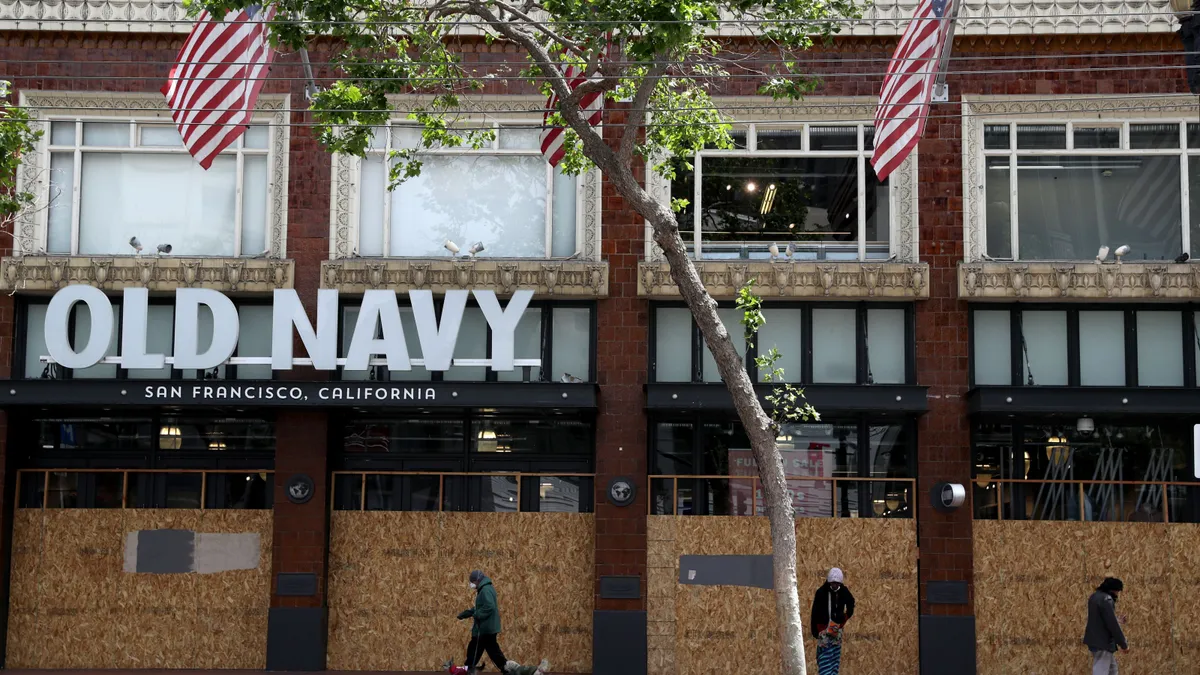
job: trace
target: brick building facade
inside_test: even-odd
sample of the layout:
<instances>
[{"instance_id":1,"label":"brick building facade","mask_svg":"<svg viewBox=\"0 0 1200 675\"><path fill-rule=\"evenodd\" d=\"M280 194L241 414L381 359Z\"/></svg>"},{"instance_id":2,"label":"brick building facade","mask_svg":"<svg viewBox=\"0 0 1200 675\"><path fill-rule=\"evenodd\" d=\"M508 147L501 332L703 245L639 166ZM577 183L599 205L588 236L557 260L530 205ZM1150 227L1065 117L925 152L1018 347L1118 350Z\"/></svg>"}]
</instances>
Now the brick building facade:
<instances>
[{"instance_id":1,"label":"brick building facade","mask_svg":"<svg viewBox=\"0 0 1200 675\"><path fill-rule=\"evenodd\" d=\"M1014 492L1006 503L1005 491L1039 479L1037 457L1030 459L1031 436L1021 436L1027 426L1050 428L1048 473L1063 465L1055 460L1057 429L1076 426L1083 433L1083 419L1099 418L1101 428L1192 424L1197 359L1185 342L1180 362L1185 368L1179 388L1138 379L1136 364L1127 368L1125 385L1087 389L1088 330L1080 331L1079 309L1126 313L1125 325L1141 325L1140 313L1178 312L1184 324L1181 339L1195 336L1194 303L1200 288L1188 266L1153 256L1132 258L1122 268L1092 262L1091 254L990 256L972 238L992 244L994 234L984 234L979 200L965 193L984 190L964 162L978 162L982 168L989 147L975 148L966 139L969 130L982 138L1003 123L1013 123L1012 157L1018 162L1024 118L1055 127L1061 119L1066 135L1088 122L1121 130L1113 155L1123 157L1139 149L1134 140L1141 127L1148 127L1147 119L1182 125L1177 153L1187 168L1196 101L1188 96L1178 38L1165 6L1146 15L1150 18L1123 18L1123 28L1114 29L1103 13L1090 23L1085 13L1065 17L1060 11L1040 18L1008 8L990 21L973 15L956 40L948 80L951 102L935 106L907 185L903 176L891 180L894 219L885 238L890 256L767 262L760 251L740 273L727 259L702 261L705 278L719 300L729 301L737 274L770 278L778 268L764 265L795 265L789 283L767 284L767 306L793 307L812 335L814 314L826 307L852 307L866 322L872 311L904 310L909 364L891 384L872 384L869 358L864 367L861 355L876 348L864 334L858 360L850 365L868 374L847 380L807 378L811 401L863 430L911 423L916 433L905 437L911 454L902 473L885 473L894 482L915 481L897 511L907 510L912 532L910 574L881 571L855 579L855 565L876 554L868 542L849 540L851 550L832 551L827 558L847 569L850 586L858 591L880 579L903 580L913 592L889 618L908 617L897 625L865 627L858 672L967 673L971 663L979 672L1017 672L1012 664L1037 663L1053 646L1004 625L1009 612L1042 612L1051 628L1065 636L1081 631L1074 608L1069 613L1047 606L1060 601L1081 606L1094 577L1121 574L1150 587L1156 582L1140 577L1131 562L1121 558L1097 564L1094 550L1067 551L1079 557L1085 572L1066 583L1047 570L1030 572L1019 552L999 551L993 545L1016 530L996 532L1007 520L1076 521L1075 525L1109 528L1100 534L1088 529L1078 540L1109 536L1110 546L1134 546L1146 532L1126 529L1132 524L1084 523L1087 520L1133 520L1124 510L1116 517L1053 517L1026 514ZM669 280L648 241L645 224L605 181L599 185L595 220L579 225L578 261L547 253L545 261L563 280L546 282L546 277L522 276L536 287L535 297L546 299L546 315L579 302L594 314L590 363L595 377L586 377L593 407L582 416L595 450L579 465L583 470L530 460L515 470L538 476L588 474L579 484L594 494L575 505L580 513L591 512L587 546L593 567L588 572L592 597L570 600L584 604L592 622L578 642L545 642L533 637L535 619L520 618L512 641L529 649L566 649L565 644L585 644L593 651L578 663L570 662L572 671L635 672L642 662L651 672L706 672L701 658L686 655L701 648L684 626L690 611L720 613L678 579L670 577L668 590L656 587L656 574L678 573L678 561L655 548L673 540L678 554L736 553L715 544L704 551L680 549L686 520L681 517L678 531L663 522L687 513L725 515L703 465L669 475L658 468L662 453L661 426L695 415L694 435L704 435L703 410L734 424L719 385L701 373L702 347L693 346L692 375L685 381L666 380L660 375L666 357L655 347L663 309L674 307ZM377 464L379 474L340 450L359 415L399 415L395 410L250 407L273 426L273 456L268 465L245 470L272 471L271 519L260 534L272 541L261 580L270 600L253 624L261 637L236 647L242 657L213 664L276 668L367 668L426 669L424 663L404 658L357 661L345 655L352 650L370 650L370 630L353 622L368 615L334 602L334 592L348 598L352 582L334 577L351 559L340 549L338 528L347 528L349 508L335 505L335 491L342 492L341 473L362 476L362 511L370 510L368 476L402 472L439 473L438 508L440 516L450 490L446 482L453 475L501 471L499 463L480 469L473 455L461 466L438 463ZM282 147L286 197L281 242L270 239L269 247L283 254L246 261L240 278L212 276L208 286L250 301L265 301L276 287L295 289L311 317L316 312L319 289L337 288L347 299L361 295L365 288L445 288L414 281L413 261L340 255L338 190L362 190L357 181L342 178L337 159L332 159L313 138L310 116L303 110L304 82L296 54L281 55L263 96L272 100L288 126ZM131 16L110 24L57 15L35 20L0 2L0 79L12 80L15 94L39 111L45 122L73 109L120 119L156 114L162 121L162 101L133 104L118 94L152 94L159 88L187 28L153 30ZM8 616L8 664L34 667L102 667L128 665L81 652L77 657L50 658L22 646L45 636L63 636L30 606L53 608L16 597L23 556L29 555L27 533L14 526L24 510L52 514L51 476L68 473L100 475L94 463L58 463L67 454L38 460L31 424L66 424L66 418L108 419L128 413L116 406L81 405L87 412L65 411L35 392L34 398L0 413ZM824 79L817 93L793 107L781 109L753 95L755 83L739 78L716 98L735 111L734 122L756 122L762 128L806 124L870 124L869 110L895 43L892 6L877 10L877 22L798 58L805 70ZM114 271L133 265L129 257L76 251L59 254L46 247L47 233L37 228L34 242L5 242L6 256L0 273L0 375L28 388L30 308L69 282L98 285L115 297L125 282L97 277L97 268ZM1030 387L1035 365L1014 341L1006 343L1021 367L1011 363L1012 377L1006 382L982 382L977 311L1019 314L1022 310L1064 313L1063 353L1073 363L1061 390ZM1148 539L1173 546L1191 535L1186 526L1197 497L1186 484L1196 473L1185 447L1172 447L1179 473L1145 473L1136 459L1112 484L1134 491L1141 482L1161 484L1164 528ZM1186 636L1194 629L1172 620L1171 640L1162 654L1142 657L1155 672L1187 672L1200 656ZM1019 462L1019 447L1025 447L1025 470L997 475L984 468L981 425L1001 425L1016 440L1000 464ZM1023 596L1013 601L1017 609L999 606L995 597L1001 575L1067 588L1044 606ZM867 496L877 474L868 466L864 473L841 474L856 487L832 488L831 504L839 499L850 505L836 515L870 516ZM160 262L146 284L157 297L192 284ZM930 494L945 483L967 486L967 504L944 512L933 507ZM281 384L338 381L339 375L303 368L275 373ZM614 479L632 478L637 496L632 506L618 506L609 498L609 485ZM27 493L19 472L33 473L47 486L39 504L18 503L17 490ZM465 47L481 64L517 56L501 45L470 44ZM164 459L164 464L114 465L115 471L147 471L147 476L185 470ZM1083 466L1065 477L1082 502L1088 479L1113 477L1102 473L1088 474ZM312 497L299 503L289 497L290 479L300 475L311 477ZM458 653L458 632L452 640L439 629L414 637ZM887 661L893 640L915 641L912 660ZM169 667L195 667L205 660L157 655L146 663ZM154 406L152 427L167 429L180 406ZM1183 562L1166 571L1172 591L1187 589ZM511 285L474 271L475 284L507 294ZM450 273L456 262L428 258L427 274ZM812 356L814 336L803 342L808 353L801 371L810 376L819 355ZM624 112L620 103L605 112L605 122L619 128ZM984 512L987 490L999 487L996 514ZM530 96L529 88L485 91L486 96ZM507 405L484 394L473 407L476 411ZM120 507L132 505L132 481L124 477ZM1136 628L1145 598L1129 595ZM505 397L522 384L487 381ZM485 413L465 412L467 435L476 436L476 416ZM673 493L667 511L656 511L654 496ZM1136 352L1136 331L1126 332L1125 353ZM801 539L802 549L831 548L832 544ZM563 636L579 630L579 620L563 620ZM243 414L243 405L224 403L221 414ZM815 582L806 576L802 582L802 605ZM1038 522L1045 537L1063 523ZM1063 157L1086 146L1066 140ZM146 511L165 510L170 504L136 504ZM223 472L216 464L197 464L197 471ZM693 495L685 499L680 492L696 476ZM668 397L691 399L687 405L662 403ZM901 189L915 206L897 206ZM507 596L514 605L519 595L510 583ZM445 508L446 511L488 511L477 507ZM1013 179L1014 191L1035 189ZM313 50L313 62L325 62L324 52ZM1044 474L1037 486L1064 474ZM636 579L636 594L620 583ZM1155 450L1169 445L1161 431ZM1153 370L1144 353L1141 373ZM634 655L611 656L623 646ZM152 454L169 446L151 442ZM664 493L651 478L672 486ZM701 491L708 491L709 506L702 506ZM412 617L394 619L409 629ZM1051 199L1038 193L1047 213ZM911 224L899 223L908 207ZM417 511L420 509L381 507L380 510ZM72 639L86 639L86 631L72 633ZM1133 447L1122 456L1135 456L1142 450ZM384 282L371 281L371 274L383 274ZM1034 35L1019 26L1034 23ZM893 422L877 422L876 411ZM101 504L73 503L78 509ZM201 490L213 489L205 477ZM747 636L729 632L736 642ZM547 387L559 381L552 372ZM357 167L348 176L364 175Z\"/></svg>"}]
</instances>

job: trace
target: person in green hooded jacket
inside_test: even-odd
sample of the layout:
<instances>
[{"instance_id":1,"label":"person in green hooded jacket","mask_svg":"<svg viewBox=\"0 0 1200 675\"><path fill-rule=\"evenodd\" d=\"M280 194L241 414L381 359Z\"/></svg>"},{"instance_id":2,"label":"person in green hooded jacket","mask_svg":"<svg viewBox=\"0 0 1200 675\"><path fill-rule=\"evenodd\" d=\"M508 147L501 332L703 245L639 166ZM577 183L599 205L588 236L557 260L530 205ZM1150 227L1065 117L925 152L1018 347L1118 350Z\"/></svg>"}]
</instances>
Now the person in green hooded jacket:
<instances>
[{"instance_id":1,"label":"person in green hooded jacket","mask_svg":"<svg viewBox=\"0 0 1200 675\"><path fill-rule=\"evenodd\" d=\"M498 643L498 636L501 631L501 623L496 593L493 583L482 571L474 570L469 574L469 586L476 591L475 606L460 613L457 618L461 620L469 618L473 618L472 637L467 648L466 663L470 673L475 673L485 651L500 673L504 673L508 662Z\"/></svg>"}]
</instances>

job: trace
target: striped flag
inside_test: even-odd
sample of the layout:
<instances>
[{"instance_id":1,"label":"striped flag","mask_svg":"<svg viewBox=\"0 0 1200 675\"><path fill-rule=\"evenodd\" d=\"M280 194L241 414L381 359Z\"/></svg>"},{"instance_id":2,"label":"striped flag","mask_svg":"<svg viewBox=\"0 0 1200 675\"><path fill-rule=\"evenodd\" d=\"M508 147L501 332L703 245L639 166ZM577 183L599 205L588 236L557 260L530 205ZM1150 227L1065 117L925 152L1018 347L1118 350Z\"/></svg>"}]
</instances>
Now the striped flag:
<instances>
[{"instance_id":1,"label":"striped flag","mask_svg":"<svg viewBox=\"0 0 1200 675\"><path fill-rule=\"evenodd\" d=\"M219 22L204 11L178 54L177 61L162 89L186 148L204 169L208 169L217 155L234 142L246 129L274 55L268 41L268 26L275 13L274 7L265 8L256 5L244 9L230 12Z\"/></svg>"},{"instance_id":2,"label":"striped flag","mask_svg":"<svg viewBox=\"0 0 1200 675\"><path fill-rule=\"evenodd\" d=\"M543 124L544 128L541 137L541 152L551 166L557 166L565 154L564 141L565 131L564 127L549 127L549 120L553 111L557 109L559 101L557 95L552 92L547 101ZM602 119L603 97L602 93L592 93L582 98L580 102L581 109L587 117L588 123L592 126L598 125ZM567 66L564 75L569 88L572 92L588 80L583 74L583 68L573 64ZM607 59L610 44L606 42L599 55L600 60Z\"/></svg>"},{"instance_id":3,"label":"striped flag","mask_svg":"<svg viewBox=\"0 0 1200 675\"><path fill-rule=\"evenodd\" d=\"M954 18L946 19L953 0L921 0L912 19L902 36L885 75L875 119L876 132L874 150L871 162L881 182L915 149L924 131L941 54Z\"/></svg>"}]
</instances>

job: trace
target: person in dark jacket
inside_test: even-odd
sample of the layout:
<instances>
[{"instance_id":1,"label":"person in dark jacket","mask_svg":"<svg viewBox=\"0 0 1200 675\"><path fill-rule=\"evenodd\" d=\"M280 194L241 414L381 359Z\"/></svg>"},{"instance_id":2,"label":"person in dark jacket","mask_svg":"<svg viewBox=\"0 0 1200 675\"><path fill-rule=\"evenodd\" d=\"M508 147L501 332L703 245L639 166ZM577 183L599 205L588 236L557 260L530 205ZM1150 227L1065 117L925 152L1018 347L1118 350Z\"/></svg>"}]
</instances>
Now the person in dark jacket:
<instances>
[{"instance_id":1,"label":"person in dark jacket","mask_svg":"<svg viewBox=\"0 0 1200 675\"><path fill-rule=\"evenodd\" d=\"M498 636L501 631L501 623L496 593L493 583L482 571L474 570L469 574L469 586L476 591L475 607L460 613L457 618L461 620L469 618L473 618L472 637L467 647L466 664L471 674L475 672L485 652L501 673L506 671L507 661L498 643Z\"/></svg>"},{"instance_id":2,"label":"person in dark jacket","mask_svg":"<svg viewBox=\"0 0 1200 675\"><path fill-rule=\"evenodd\" d=\"M855 602L854 597L845 585L843 572L838 568L834 568L829 571L826 582L815 593L810 620L810 628L813 638L817 640L817 662L819 675L837 675L840 669L842 627L854 614Z\"/></svg>"},{"instance_id":3,"label":"person in dark jacket","mask_svg":"<svg viewBox=\"0 0 1200 675\"><path fill-rule=\"evenodd\" d=\"M1083 642L1090 650L1092 657L1092 675L1117 675L1118 670L1115 655L1118 648L1123 652L1128 650L1128 645L1116 614L1115 608L1118 596L1123 590L1122 580L1110 577L1105 579L1087 601L1087 622Z\"/></svg>"}]
</instances>

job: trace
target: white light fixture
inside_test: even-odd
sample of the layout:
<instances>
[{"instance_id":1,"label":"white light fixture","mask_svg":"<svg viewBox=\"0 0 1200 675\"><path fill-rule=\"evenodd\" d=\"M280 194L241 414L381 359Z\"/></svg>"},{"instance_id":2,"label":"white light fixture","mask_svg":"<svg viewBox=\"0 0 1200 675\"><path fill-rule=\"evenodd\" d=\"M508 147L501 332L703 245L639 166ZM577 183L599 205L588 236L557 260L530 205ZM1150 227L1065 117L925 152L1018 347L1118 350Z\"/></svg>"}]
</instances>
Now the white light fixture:
<instances>
[{"instance_id":1,"label":"white light fixture","mask_svg":"<svg viewBox=\"0 0 1200 675\"><path fill-rule=\"evenodd\" d=\"M456 255L460 250L457 244L452 241L447 239L444 244L444 248L446 248L452 255Z\"/></svg>"},{"instance_id":2,"label":"white light fixture","mask_svg":"<svg viewBox=\"0 0 1200 675\"><path fill-rule=\"evenodd\" d=\"M1118 263L1121 263L1124 256L1129 254L1131 248L1127 245L1123 245L1116 249L1114 253Z\"/></svg>"},{"instance_id":3,"label":"white light fixture","mask_svg":"<svg viewBox=\"0 0 1200 675\"><path fill-rule=\"evenodd\" d=\"M757 188L757 185L752 181L747 183L746 187L747 191L751 192L755 192Z\"/></svg>"},{"instance_id":4,"label":"white light fixture","mask_svg":"<svg viewBox=\"0 0 1200 675\"><path fill-rule=\"evenodd\" d=\"M179 427L175 426L165 426L160 428L160 439L159 443L160 449L169 450L179 450L182 444L181 431Z\"/></svg>"},{"instance_id":5,"label":"white light fixture","mask_svg":"<svg viewBox=\"0 0 1200 675\"><path fill-rule=\"evenodd\" d=\"M1081 433L1090 433L1094 432L1095 428L1094 420L1088 417L1082 417L1077 419L1077 431Z\"/></svg>"},{"instance_id":6,"label":"white light fixture","mask_svg":"<svg viewBox=\"0 0 1200 675\"><path fill-rule=\"evenodd\" d=\"M1110 250L1108 246L1104 245L1099 248L1096 260L1099 264L1105 261L1108 255Z\"/></svg>"},{"instance_id":7,"label":"white light fixture","mask_svg":"<svg viewBox=\"0 0 1200 675\"><path fill-rule=\"evenodd\" d=\"M773 261L779 257L779 249L777 243L774 242L769 245L768 250L769 251L771 260Z\"/></svg>"},{"instance_id":8,"label":"white light fixture","mask_svg":"<svg viewBox=\"0 0 1200 675\"><path fill-rule=\"evenodd\" d=\"M479 432L477 436L477 450L482 453L483 452L493 453L498 451L498 445L495 431L490 429L484 429Z\"/></svg>"},{"instance_id":9,"label":"white light fixture","mask_svg":"<svg viewBox=\"0 0 1200 675\"><path fill-rule=\"evenodd\" d=\"M170 254L173 248L171 244L167 243L168 244L160 244L155 248L159 254Z\"/></svg>"},{"instance_id":10,"label":"white light fixture","mask_svg":"<svg viewBox=\"0 0 1200 675\"><path fill-rule=\"evenodd\" d=\"M468 251L471 256L474 257L485 249L483 242L480 241L471 246Z\"/></svg>"},{"instance_id":11,"label":"white light fixture","mask_svg":"<svg viewBox=\"0 0 1200 675\"><path fill-rule=\"evenodd\" d=\"M129 245L134 249L135 254L139 254L143 251L143 247L139 239L135 236L134 236L129 239Z\"/></svg>"}]
</instances>

